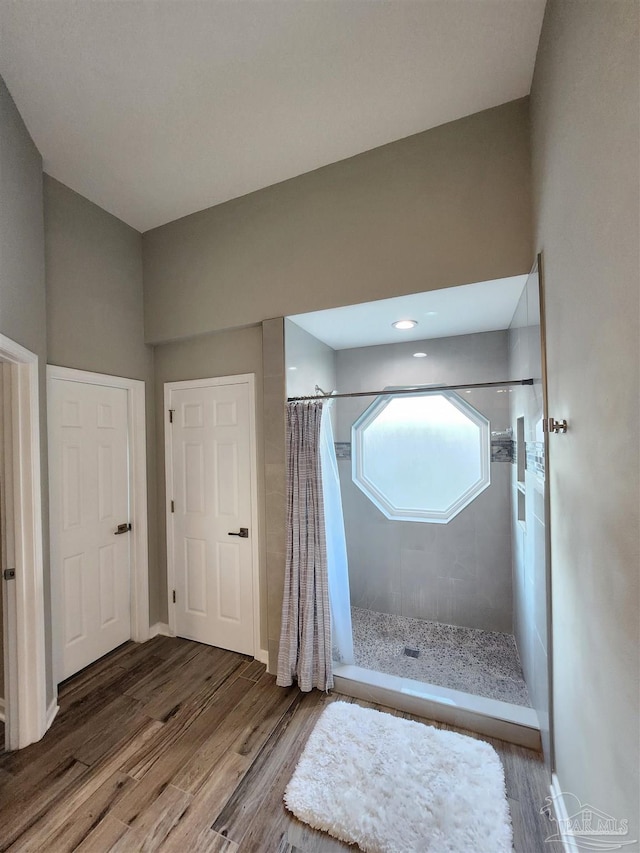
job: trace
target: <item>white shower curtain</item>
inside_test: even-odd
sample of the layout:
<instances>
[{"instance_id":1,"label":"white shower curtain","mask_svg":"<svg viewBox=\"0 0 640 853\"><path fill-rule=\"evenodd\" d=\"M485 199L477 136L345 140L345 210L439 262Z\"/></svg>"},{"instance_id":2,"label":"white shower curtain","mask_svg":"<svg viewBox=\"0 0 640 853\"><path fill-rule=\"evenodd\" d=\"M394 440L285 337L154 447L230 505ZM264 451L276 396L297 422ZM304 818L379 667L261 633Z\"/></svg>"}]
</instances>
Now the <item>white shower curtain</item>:
<instances>
[{"instance_id":1,"label":"white shower curtain","mask_svg":"<svg viewBox=\"0 0 640 853\"><path fill-rule=\"evenodd\" d=\"M334 402L330 401L323 405L320 435L320 456L326 542L326 550L331 628L332 659L335 663L350 664L355 663L353 647L348 566L343 513L338 469L334 443L330 409Z\"/></svg>"}]
</instances>

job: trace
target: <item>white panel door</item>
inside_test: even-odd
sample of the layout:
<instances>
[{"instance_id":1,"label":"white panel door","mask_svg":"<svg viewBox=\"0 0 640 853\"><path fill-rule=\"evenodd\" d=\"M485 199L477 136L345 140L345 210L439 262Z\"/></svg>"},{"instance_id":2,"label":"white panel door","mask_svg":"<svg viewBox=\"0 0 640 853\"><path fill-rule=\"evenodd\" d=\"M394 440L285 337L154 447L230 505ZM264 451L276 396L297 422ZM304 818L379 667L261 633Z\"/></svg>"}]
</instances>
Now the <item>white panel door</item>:
<instances>
[{"instance_id":1,"label":"white panel door","mask_svg":"<svg viewBox=\"0 0 640 853\"><path fill-rule=\"evenodd\" d=\"M58 654L59 680L65 679L129 639L131 635L129 533L117 534L118 525L129 523L128 428L127 390L65 380L51 379L48 398L52 564L52 582L57 625L55 629Z\"/></svg>"},{"instance_id":2,"label":"white panel door","mask_svg":"<svg viewBox=\"0 0 640 853\"><path fill-rule=\"evenodd\" d=\"M247 382L201 387L171 389L169 399L174 418L171 426L171 472L168 480L172 488L173 511L170 516L175 593L175 626L177 635L230 650L254 654L253 573L250 523L251 515L251 467L249 389ZM245 528L246 538L235 535Z\"/></svg>"}]
</instances>

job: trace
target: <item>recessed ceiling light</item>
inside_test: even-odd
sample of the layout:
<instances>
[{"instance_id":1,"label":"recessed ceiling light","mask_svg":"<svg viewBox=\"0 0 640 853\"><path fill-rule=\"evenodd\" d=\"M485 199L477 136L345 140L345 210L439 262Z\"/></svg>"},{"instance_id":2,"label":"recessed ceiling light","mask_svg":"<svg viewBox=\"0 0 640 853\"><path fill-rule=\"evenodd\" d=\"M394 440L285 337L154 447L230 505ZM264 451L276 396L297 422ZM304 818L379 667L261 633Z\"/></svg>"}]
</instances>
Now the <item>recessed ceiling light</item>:
<instances>
[{"instance_id":1,"label":"recessed ceiling light","mask_svg":"<svg viewBox=\"0 0 640 853\"><path fill-rule=\"evenodd\" d=\"M287 369L291 371L296 371L297 369L297 367L295 366L291 366Z\"/></svg>"},{"instance_id":2,"label":"recessed ceiling light","mask_svg":"<svg viewBox=\"0 0 640 853\"><path fill-rule=\"evenodd\" d=\"M393 327L399 330L408 330L414 328L418 324L417 321L409 319L403 319L405 320L400 320L393 323L392 324Z\"/></svg>"},{"instance_id":3,"label":"recessed ceiling light","mask_svg":"<svg viewBox=\"0 0 640 853\"><path fill-rule=\"evenodd\" d=\"M434 311L427 311L429 312L425 312L425 316L430 316L428 317L437 316L438 312Z\"/></svg>"},{"instance_id":4,"label":"recessed ceiling light","mask_svg":"<svg viewBox=\"0 0 640 853\"><path fill-rule=\"evenodd\" d=\"M423 352L417 352L413 354L414 359L415 358L422 358L427 357L427 353Z\"/></svg>"}]
</instances>

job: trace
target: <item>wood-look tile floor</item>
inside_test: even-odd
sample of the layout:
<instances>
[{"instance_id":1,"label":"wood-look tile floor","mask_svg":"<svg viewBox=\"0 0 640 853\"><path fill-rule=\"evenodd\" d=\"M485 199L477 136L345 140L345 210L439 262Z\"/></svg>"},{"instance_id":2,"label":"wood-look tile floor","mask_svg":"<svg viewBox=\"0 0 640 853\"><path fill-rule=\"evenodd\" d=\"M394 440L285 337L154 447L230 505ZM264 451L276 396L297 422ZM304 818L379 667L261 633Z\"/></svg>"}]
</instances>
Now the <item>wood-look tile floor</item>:
<instances>
[{"instance_id":1,"label":"wood-look tile floor","mask_svg":"<svg viewBox=\"0 0 640 853\"><path fill-rule=\"evenodd\" d=\"M260 851L266 853L331 853L353 849L304 826L285 811L282 794L307 738L324 706L338 696L279 689L263 665L241 655L175 638L158 637L143 645L128 643L60 686L58 718L42 741L18 752L0 753L0 850L99 853L161 850L182 853ZM543 841L551 826L539 812L546 795L546 776L538 753L493 740L504 764L518 853L555 853L560 849Z\"/></svg>"}]
</instances>

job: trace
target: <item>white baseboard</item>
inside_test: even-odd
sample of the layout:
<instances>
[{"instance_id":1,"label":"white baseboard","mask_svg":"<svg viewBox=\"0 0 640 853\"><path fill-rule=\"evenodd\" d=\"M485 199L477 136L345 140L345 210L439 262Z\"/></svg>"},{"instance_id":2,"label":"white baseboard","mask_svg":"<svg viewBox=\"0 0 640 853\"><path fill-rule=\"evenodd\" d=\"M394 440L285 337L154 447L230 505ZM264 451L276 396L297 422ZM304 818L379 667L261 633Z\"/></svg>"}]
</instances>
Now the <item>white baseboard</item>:
<instances>
[{"instance_id":1,"label":"white baseboard","mask_svg":"<svg viewBox=\"0 0 640 853\"><path fill-rule=\"evenodd\" d=\"M57 703L57 695L52 701L47 709L46 716L46 730L48 730L53 722L59 710L59 707ZM5 700L0 697L0 722L6 723L5 708Z\"/></svg>"},{"instance_id":2,"label":"white baseboard","mask_svg":"<svg viewBox=\"0 0 640 853\"><path fill-rule=\"evenodd\" d=\"M171 630L168 624L162 622L158 622L150 626L149 631L149 639L151 639L158 635L163 636L171 637L175 636Z\"/></svg>"},{"instance_id":3,"label":"white baseboard","mask_svg":"<svg viewBox=\"0 0 640 853\"><path fill-rule=\"evenodd\" d=\"M59 710L59 706L57 703L57 694L52 700L47 709L46 716L46 730L48 731L54 720Z\"/></svg>"},{"instance_id":4,"label":"white baseboard","mask_svg":"<svg viewBox=\"0 0 640 853\"><path fill-rule=\"evenodd\" d=\"M149 633L149 640L159 635L161 636L174 637L175 635L171 630L168 624L162 622L158 622L150 626ZM268 666L268 651L265 649L259 649L255 655L255 659L260 662Z\"/></svg>"},{"instance_id":5,"label":"white baseboard","mask_svg":"<svg viewBox=\"0 0 640 853\"><path fill-rule=\"evenodd\" d=\"M580 853L574 836L568 834L563 830L568 824L569 817L561 787L557 776L554 772L552 775L552 782L550 787L551 795L559 832L561 837L561 842L565 853Z\"/></svg>"}]
</instances>

